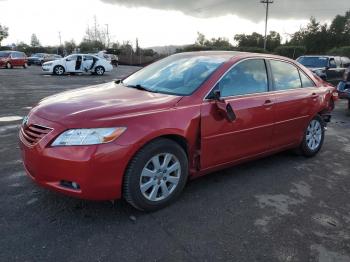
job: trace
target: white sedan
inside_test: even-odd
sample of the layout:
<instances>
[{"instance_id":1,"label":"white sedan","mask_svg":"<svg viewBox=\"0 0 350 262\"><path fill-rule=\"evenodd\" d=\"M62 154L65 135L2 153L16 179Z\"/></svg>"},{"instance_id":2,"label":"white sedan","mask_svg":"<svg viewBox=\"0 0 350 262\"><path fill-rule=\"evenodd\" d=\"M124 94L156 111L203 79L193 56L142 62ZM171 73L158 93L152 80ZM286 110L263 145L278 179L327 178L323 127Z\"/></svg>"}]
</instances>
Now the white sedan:
<instances>
[{"instance_id":1,"label":"white sedan","mask_svg":"<svg viewBox=\"0 0 350 262\"><path fill-rule=\"evenodd\" d=\"M57 75L62 75L66 73L90 73L102 76L105 72L109 72L113 70L113 67L111 63L105 59L93 55L79 54L73 54L61 59L44 63L42 66L43 71Z\"/></svg>"}]
</instances>

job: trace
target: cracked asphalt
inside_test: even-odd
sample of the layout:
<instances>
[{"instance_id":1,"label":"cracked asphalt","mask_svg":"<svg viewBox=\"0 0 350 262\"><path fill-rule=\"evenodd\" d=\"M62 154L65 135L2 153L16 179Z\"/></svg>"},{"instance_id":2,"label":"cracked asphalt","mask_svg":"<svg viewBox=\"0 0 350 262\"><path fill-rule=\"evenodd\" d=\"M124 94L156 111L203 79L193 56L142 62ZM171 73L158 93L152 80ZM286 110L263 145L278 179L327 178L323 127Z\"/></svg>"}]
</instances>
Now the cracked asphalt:
<instances>
[{"instance_id":1,"label":"cracked asphalt","mask_svg":"<svg viewBox=\"0 0 350 262\"><path fill-rule=\"evenodd\" d=\"M27 69L0 70L0 257L0 261L206 261L285 261L350 262L350 117L346 116L346 104L343 100L337 104L332 123L329 124L323 149L315 158L309 159L287 152L231 168L191 181L178 201L169 207L155 213L142 213L135 210L122 201L112 202L88 202L67 197L37 187L24 173L20 157L17 134L21 119L36 102L46 96L71 89L110 81L129 74L138 68L120 66L118 69L102 77L83 75L58 77L44 75L38 66Z\"/></svg>"}]
</instances>

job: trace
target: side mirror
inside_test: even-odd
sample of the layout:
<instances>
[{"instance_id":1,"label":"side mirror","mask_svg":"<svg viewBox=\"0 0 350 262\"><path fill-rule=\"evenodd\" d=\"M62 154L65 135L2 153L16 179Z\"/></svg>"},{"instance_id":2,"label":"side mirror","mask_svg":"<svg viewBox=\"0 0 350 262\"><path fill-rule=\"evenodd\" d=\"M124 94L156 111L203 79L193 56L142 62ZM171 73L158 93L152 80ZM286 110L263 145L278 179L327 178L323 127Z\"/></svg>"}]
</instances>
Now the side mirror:
<instances>
[{"instance_id":1,"label":"side mirror","mask_svg":"<svg viewBox=\"0 0 350 262\"><path fill-rule=\"evenodd\" d=\"M122 83L122 79L117 79L113 81L117 84L121 84Z\"/></svg>"},{"instance_id":2,"label":"side mirror","mask_svg":"<svg viewBox=\"0 0 350 262\"><path fill-rule=\"evenodd\" d=\"M221 94L219 90L215 90L214 93L214 97L216 106L219 112L223 113L226 117L229 122L232 122L236 120L236 115L231 105L223 99L221 98Z\"/></svg>"}]
</instances>

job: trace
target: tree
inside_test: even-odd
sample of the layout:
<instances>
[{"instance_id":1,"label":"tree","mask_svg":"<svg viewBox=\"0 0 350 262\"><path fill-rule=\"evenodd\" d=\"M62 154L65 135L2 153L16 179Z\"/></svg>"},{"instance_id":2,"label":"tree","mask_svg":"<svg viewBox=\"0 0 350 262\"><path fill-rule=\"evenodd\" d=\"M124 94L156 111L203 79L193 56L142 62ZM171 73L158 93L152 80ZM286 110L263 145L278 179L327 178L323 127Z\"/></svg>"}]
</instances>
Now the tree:
<instances>
[{"instance_id":1,"label":"tree","mask_svg":"<svg viewBox=\"0 0 350 262\"><path fill-rule=\"evenodd\" d=\"M254 32L250 35L242 34L238 34L234 36L234 39L237 43L237 47L240 48L263 48L264 44L264 36L258 33ZM272 51L281 45L281 38L280 34L274 31L270 31L270 32L267 36L267 49L268 51Z\"/></svg>"},{"instance_id":2,"label":"tree","mask_svg":"<svg viewBox=\"0 0 350 262\"><path fill-rule=\"evenodd\" d=\"M32 47L37 47L41 46L40 42L37 36L35 35L37 34L32 34L31 38L31 42L30 42Z\"/></svg>"},{"instance_id":3,"label":"tree","mask_svg":"<svg viewBox=\"0 0 350 262\"><path fill-rule=\"evenodd\" d=\"M64 45L64 49L68 55L69 54L70 54L74 52L77 46L74 40L73 39L69 41L65 41Z\"/></svg>"},{"instance_id":4,"label":"tree","mask_svg":"<svg viewBox=\"0 0 350 262\"><path fill-rule=\"evenodd\" d=\"M0 23L0 47L1 45L2 40L3 40L9 36L8 29L9 31L8 27L4 26L3 27Z\"/></svg>"}]
</instances>

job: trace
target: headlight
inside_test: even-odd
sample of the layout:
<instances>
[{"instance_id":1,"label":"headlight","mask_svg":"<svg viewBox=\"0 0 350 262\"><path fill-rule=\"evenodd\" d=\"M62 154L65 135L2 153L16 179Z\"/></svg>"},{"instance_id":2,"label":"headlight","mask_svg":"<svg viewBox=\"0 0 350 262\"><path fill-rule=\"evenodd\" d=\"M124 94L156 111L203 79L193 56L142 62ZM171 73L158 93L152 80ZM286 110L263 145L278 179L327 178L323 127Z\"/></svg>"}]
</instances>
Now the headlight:
<instances>
[{"instance_id":1,"label":"headlight","mask_svg":"<svg viewBox=\"0 0 350 262\"><path fill-rule=\"evenodd\" d=\"M52 66L52 63L44 63L43 66Z\"/></svg>"},{"instance_id":2,"label":"headlight","mask_svg":"<svg viewBox=\"0 0 350 262\"><path fill-rule=\"evenodd\" d=\"M119 127L115 128L102 128L80 129L71 129L64 132L58 136L52 144L52 146L65 146L88 145L93 145L107 143L112 141L118 138L126 129L125 127Z\"/></svg>"}]
</instances>

